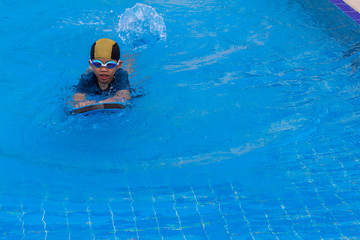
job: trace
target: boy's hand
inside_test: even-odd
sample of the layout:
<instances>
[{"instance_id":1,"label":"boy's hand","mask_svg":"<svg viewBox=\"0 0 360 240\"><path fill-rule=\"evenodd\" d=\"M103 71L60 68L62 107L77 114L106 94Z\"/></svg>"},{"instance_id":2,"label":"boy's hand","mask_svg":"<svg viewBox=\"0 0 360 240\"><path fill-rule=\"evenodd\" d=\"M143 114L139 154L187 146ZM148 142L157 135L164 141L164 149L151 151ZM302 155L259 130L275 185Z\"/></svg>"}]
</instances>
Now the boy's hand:
<instances>
[{"instance_id":1,"label":"boy's hand","mask_svg":"<svg viewBox=\"0 0 360 240\"><path fill-rule=\"evenodd\" d=\"M102 100L97 103L108 103L115 102L110 98L108 99Z\"/></svg>"},{"instance_id":2,"label":"boy's hand","mask_svg":"<svg viewBox=\"0 0 360 240\"><path fill-rule=\"evenodd\" d=\"M94 101L90 101L86 100L88 101L84 101L78 102L75 106L75 108L79 108L94 104L97 102L93 100Z\"/></svg>"}]
</instances>

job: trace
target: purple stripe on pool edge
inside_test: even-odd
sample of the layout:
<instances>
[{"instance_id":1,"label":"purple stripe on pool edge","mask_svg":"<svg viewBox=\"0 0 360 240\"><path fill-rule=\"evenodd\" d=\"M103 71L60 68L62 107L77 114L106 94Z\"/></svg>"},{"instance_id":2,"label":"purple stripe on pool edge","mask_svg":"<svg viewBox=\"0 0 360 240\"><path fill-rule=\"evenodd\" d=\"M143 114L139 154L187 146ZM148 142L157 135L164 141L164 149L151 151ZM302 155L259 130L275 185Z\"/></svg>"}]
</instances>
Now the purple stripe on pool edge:
<instances>
[{"instance_id":1,"label":"purple stripe on pool edge","mask_svg":"<svg viewBox=\"0 0 360 240\"><path fill-rule=\"evenodd\" d=\"M360 25L360 13L356 11L350 6L342 0L330 0L331 2L339 8L346 14L350 17L356 22Z\"/></svg>"}]
</instances>

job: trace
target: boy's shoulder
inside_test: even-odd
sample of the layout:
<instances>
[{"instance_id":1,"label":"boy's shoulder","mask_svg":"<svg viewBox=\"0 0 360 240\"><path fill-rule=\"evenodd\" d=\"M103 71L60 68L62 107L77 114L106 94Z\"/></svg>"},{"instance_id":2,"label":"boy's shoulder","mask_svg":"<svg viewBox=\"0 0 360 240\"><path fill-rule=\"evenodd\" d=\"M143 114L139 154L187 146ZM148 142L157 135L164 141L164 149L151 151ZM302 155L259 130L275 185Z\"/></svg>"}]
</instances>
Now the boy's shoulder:
<instances>
[{"instance_id":1,"label":"boy's shoulder","mask_svg":"<svg viewBox=\"0 0 360 240\"><path fill-rule=\"evenodd\" d=\"M127 75L128 74L127 71L122 68L118 68L120 69L117 69L115 74L126 74Z\"/></svg>"},{"instance_id":2,"label":"boy's shoulder","mask_svg":"<svg viewBox=\"0 0 360 240\"><path fill-rule=\"evenodd\" d=\"M93 80L93 79L95 75L93 71L87 70L86 72L81 75L81 79L80 80L84 81L88 81Z\"/></svg>"},{"instance_id":3,"label":"boy's shoulder","mask_svg":"<svg viewBox=\"0 0 360 240\"><path fill-rule=\"evenodd\" d=\"M116 79L120 80L126 78L127 80L128 76L128 72L122 68L118 68L120 69L117 69L115 75L115 79Z\"/></svg>"}]
</instances>

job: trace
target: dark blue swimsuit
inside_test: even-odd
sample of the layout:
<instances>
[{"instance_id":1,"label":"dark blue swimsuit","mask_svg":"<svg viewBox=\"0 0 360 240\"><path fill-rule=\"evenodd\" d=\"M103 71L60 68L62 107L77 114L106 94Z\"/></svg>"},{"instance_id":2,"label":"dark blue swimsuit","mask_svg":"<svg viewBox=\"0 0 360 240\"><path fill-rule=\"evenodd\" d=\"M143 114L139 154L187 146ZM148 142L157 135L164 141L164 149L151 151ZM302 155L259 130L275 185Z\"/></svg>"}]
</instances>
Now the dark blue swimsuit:
<instances>
[{"instance_id":1,"label":"dark blue swimsuit","mask_svg":"<svg viewBox=\"0 0 360 240\"><path fill-rule=\"evenodd\" d=\"M122 90L126 90L131 91L127 71L126 71L121 68L117 69L112 82L110 83L108 88L104 90L101 90L98 84L98 82L96 76L93 72L86 73L82 75L80 80L76 88L76 92L79 93L83 93L88 94L92 96L96 96L111 97L115 95L118 91Z\"/></svg>"}]
</instances>

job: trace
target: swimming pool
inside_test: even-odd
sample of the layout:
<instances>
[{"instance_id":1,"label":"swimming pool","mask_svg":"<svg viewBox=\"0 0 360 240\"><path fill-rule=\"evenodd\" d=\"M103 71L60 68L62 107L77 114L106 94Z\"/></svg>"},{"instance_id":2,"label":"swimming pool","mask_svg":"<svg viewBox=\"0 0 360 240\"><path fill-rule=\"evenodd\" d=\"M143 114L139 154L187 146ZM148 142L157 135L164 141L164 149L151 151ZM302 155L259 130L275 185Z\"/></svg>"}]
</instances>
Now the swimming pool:
<instances>
[{"instance_id":1,"label":"swimming pool","mask_svg":"<svg viewBox=\"0 0 360 240\"><path fill-rule=\"evenodd\" d=\"M146 23L138 35L133 28L121 29L120 23L130 23L124 14L136 6L137 1L39 1L30 3L21 1L1 2L1 57L4 63L0 85L3 112L0 117L0 239L356 239L360 233L359 150L359 85L358 60L359 26L328 1L276 0L272 1L228 0L152 0L140 2L149 10L144 16L157 20L151 33ZM119 41L125 66L132 67L130 82L136 90L130 106L120 113L88 116L68 115L66 104L80 75L86 70L91 44L103 36ZM136 41L125 37L127 32L136 37Z\"/></svg>"}]
</instances>

